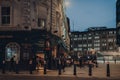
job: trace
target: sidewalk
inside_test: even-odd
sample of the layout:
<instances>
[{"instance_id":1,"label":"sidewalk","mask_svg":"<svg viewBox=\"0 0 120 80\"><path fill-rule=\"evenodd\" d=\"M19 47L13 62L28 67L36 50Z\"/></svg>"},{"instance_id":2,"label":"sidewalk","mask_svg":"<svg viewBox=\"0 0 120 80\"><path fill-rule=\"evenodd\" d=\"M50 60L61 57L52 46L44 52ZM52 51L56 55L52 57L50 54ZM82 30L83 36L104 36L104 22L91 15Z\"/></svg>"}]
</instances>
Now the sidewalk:
<instances>
[{"instance_id":1,"label":"sidewalk","mask_svg":"<svg viewBox=\"0 0 120 80\"><path fill-rule=\"evenodd\" d=\"M88 73L88 67L86 66L82 68L77 67L77 74L75 75L73 75L73 66L69 67L66 67L65 72L62 71L61 75L58 74L58 70L47 70L47 74L43 74L43 69L39 70L38 72L36 71L33 72L33 74L29 74L29 71L20 71L19 74L17 74L14 72L8 72L8 71L4 74L0 73L0 75L5 75L20 76L54 76L69 77L76 77L91 78L105 78L116 79L120 79L120 64L118 63L116 64L110 63L110 77L106 77L106 64L100 63L99 64L98 68L94 67L92 72L92 76L89 76Z\"/></svg>"}]
</instances>

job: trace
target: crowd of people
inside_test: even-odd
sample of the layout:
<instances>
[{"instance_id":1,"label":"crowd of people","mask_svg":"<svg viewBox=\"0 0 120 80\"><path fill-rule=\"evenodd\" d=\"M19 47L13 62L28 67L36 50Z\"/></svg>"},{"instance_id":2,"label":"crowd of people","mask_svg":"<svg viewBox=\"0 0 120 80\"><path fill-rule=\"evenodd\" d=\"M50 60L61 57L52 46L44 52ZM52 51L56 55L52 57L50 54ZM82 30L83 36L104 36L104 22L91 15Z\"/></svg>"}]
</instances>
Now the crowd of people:
<instances>
[{"instance_id":1,"label":"crowd of people","mask_svg":"<svg viewBox=\"0 0 120 80\"><path fill-rule=\"evenodd\" d=\"M28 62L28 70L31 71L30 73L32 73L32 71L37 70L35 71L39 71L40 67L43 67L44 69L44 64L45 64L49 66L48 62L44 59L38 56L33 56L35 57L30 58ZM80 68L85 66L86 64L90 64L88 63L90 62L94 65L92 66L97 65L97 59L96 54L85 54L87 55L80 56L79 55L77 60L78 62L78 66L79 64ZM57 66L57 68L58 70L60 66L62 71L63 70L64 73L65 69L66 65L67 67L67 59L68 61L67 57L63 56L58 57L60 58L54 58L54 59L53 63L57 65L51 65L53 66ZM13 71L17 73L19 72L19 69L21 64L19 64L19 62L17 58L15 57L17 56L13 56L13 58L12 56L9 62L9 71ZM5 64L6 66L6 61L5 60L2 62L3 64L2 68L3 70L4 73L6 68ZM74 59L75 58L71 58L71 64L70 62L71 66L74 62L73 63Z\"/></svg>"},{"instance_id":2,"label":"crowd of people","mask_svg":"<svg viewBox=\"0 0 120 80\"><path fill-rule=\"evenodd\" d=\"M4 74L6 70L11 71L9 72L14 72L19 73L19 71L21 67L20 68L21 65L17 58L15 57L17 56L12 56L10 60L11 61L7 61L3 60L2 65L2 69ZM25 64L29 67L27 67L28 69L26 70L29 70L32 75L32 71L37 70L35 71L39 71L41 66L42 67L44 68L44 65L46 61L42 58L38 56L35 56L29 59L27 64ZM59 57L60 63L60 65L57 59L54 59L58 62L57 63L56 62L57 66L61 66L61 68L63 71L64 73L66 64L66 58L65 57L61 57L60 59ZM45 64L48 65L48 63Z\"/></svg>"},{"instance_id":3,"label":"crowd of people","mask_svg":"<svg viewBox=\"0 0 120 80\"><path fill-rule=\"evenodd\" d=\"M98 65L97 62L97 58L96 54L86 54L82 56L79 56L78 61L79 59L79 65L80 67L84 67L85 65L92 64L93 66L93 67Z\"/></svg>"}]
</instances>

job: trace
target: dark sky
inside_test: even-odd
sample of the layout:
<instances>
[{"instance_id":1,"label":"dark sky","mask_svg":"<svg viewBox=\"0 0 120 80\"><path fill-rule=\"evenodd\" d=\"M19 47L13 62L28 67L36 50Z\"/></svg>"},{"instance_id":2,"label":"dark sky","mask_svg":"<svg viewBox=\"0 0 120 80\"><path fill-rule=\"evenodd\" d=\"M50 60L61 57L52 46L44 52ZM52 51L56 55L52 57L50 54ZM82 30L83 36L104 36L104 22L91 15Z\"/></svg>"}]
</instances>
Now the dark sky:
<instances>
[{"instance_id":1,"label":"dark sky","mask_svg":"<svg viewBox=\"0 0 120 80\"><path fill-rule=\"evenodd\" d=\"M83 31L89 27L98 27L105 26L109 28L115 28L116 26L116 0L65 0L65 2L67 5L65 9L66 13L66 14L70 19L71 31Z\"/></svg>"}]
</instances>

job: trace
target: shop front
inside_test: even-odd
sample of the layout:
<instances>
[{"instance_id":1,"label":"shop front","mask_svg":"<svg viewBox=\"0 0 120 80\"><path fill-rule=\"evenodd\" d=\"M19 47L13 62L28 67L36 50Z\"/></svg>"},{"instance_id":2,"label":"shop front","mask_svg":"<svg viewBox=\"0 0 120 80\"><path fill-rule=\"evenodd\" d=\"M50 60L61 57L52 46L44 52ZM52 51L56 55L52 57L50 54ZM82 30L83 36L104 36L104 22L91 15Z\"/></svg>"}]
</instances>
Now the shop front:
<instances>
[{"instance_id":1,"label":"shop front","mask_svg":"<svg viewBox=\"0 0 120 80\"><path fill-rule=\"evenodd\" d=\"M29 62L27 61L31 58L35 57L35 54L40 51L44 52L44 46L45 38L45 34L43 33L47 33L44 31L39 31L34 30L32 31L1 31L0 34L0 65L4 59L7 62L9 62L12 57L15 56L16 56L16 60L18 60L22 65ZM41 34L42 32L43 34Z\"/></svg>"},{"instance_id":2,"label":"shop front","mask_svg":"<svg viewBox=\"0 0 120 80\"><path fill-rule=\"evenodd\" d=\"M59 58L62 47L63 47L61 42L58 41L60 41L60 37L59 39L58 37L53 35L48 32L40 30L33 30L31 31L1 31L0 34L0 65L1 65L3 60L5 60L7 64L8 63L9 63L11 58L14 56L16 56L16 60L18 60L20 64L20 67L24 69L28 69L28 63L29 59L34 58L36 58L36 56L42 56L40 57L44 59L42 60L46 60L47 64L47 68L50 69L56 69L57 67L57 66L53 61L54 59L56 63L56 59Z\"/></svg>"}]
</instances>

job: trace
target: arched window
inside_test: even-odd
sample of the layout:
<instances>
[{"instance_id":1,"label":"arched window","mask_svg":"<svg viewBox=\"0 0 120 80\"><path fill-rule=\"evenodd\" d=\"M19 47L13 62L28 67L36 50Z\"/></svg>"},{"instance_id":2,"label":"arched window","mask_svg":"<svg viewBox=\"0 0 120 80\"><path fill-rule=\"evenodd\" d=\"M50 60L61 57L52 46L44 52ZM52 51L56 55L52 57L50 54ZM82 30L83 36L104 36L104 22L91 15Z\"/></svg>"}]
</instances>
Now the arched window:
<instances>
[{"instance_id":1,"label":"arched window","mask_svg":"<svg viewBox=\"0 0 120 80\"><path fill-rule=\"evenodd\" d=\"M20 48L19 44L18 44L15 42L11 42L6 45L5 53L6 51L5 59L6 61L10 61L11 57L16 56L16 59L19 60L20 58Z\"/></svg>"}]
</instances>

